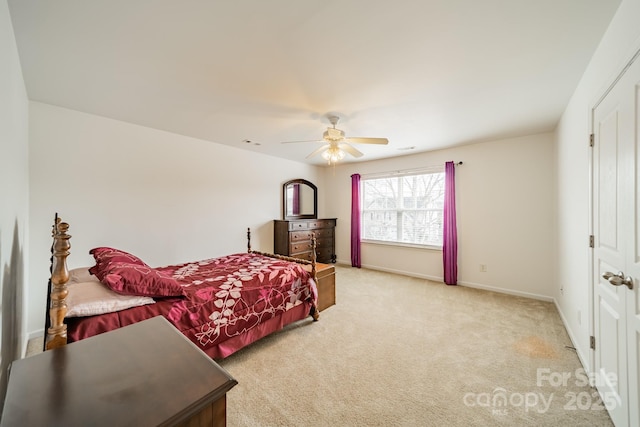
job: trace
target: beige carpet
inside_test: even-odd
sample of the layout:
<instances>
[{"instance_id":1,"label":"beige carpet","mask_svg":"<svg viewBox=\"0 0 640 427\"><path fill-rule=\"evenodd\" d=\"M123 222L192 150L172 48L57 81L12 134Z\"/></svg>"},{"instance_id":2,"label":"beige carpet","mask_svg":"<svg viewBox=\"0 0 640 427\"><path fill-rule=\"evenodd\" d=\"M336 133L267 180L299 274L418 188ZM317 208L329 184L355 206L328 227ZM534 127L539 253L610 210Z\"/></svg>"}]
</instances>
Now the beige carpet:
<instances>
[{"instance_id":1,"label":"beige carpet","mask_svg":"<svg viewBox=\"0 0 640 427\"><path fill-rule=\"evenodd\" d=\"M584 374L554 305L550 303L461 287L449 287L439 283L369 270L337 266L337 304L322 312L319 322L301 321L246 348L220 362L240 383L228 393L228 423L229 427L252 426L541 426L613 426L594 390L584 383ZM42 340L29 342L28 355L41 352Z\"/></svg>"},{"instance_id":2,"label":"beige carpet","mask_svg":"<svg viewBox=\"0 0 640 427\"><path fill-rule=\"evenodd\" d=\"M240 383L228 394L228 426L601 426L613 425L594 390L584 383L580 364L554 306L550 303L461 287L448 287L440 283L362 269L337 267L337 305L323 311L319 322L302 321L258 342L220 362Z\"/></svg>"}]
</instances>

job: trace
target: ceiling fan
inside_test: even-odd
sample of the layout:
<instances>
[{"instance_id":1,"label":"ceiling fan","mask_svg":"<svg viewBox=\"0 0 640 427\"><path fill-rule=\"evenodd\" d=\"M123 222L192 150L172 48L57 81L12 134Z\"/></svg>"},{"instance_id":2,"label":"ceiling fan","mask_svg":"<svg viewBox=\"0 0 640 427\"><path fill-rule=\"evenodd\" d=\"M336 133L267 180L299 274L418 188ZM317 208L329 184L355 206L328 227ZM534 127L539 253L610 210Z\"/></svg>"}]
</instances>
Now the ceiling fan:
<instances>
[{"instance_id":1,"label":"ceiling fan","mask_svg":"<svg viewBox=\"0 0 640 427\"><path fill-rule=\"evenodd\" d=\"M344 131L336 128L339 118L338 116L332 115L327 117L332 126L327 128L323 135L323 140L297 141L289 141L283 143L316 142L324 142L325 144L314 151L306 157L308 159L322 153L322 157L330 164L334 164L345 157L345 152L357 158L361 157L364 154L351 145L352 143L363 144L377 144L384 145L388 144L388 138L352 137L346 138Z\"/></svg>"}]
</instances>

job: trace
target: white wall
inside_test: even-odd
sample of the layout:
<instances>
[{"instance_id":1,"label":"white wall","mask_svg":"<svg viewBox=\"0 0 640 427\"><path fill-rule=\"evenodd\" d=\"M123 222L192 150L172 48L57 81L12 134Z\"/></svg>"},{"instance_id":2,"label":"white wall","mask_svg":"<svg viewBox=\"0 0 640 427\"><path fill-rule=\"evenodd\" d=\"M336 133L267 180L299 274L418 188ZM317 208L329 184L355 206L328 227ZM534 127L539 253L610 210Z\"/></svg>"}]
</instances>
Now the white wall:
<instances>
[{"instance_id":1,"label":"white wall","mask_svg":"<svg viewBox=\"0 0 640 427\"><path fill-rule=\"evenodd\" d=\"M589 265L591 252L587 244L590 231L589 216L590 210L589 167L590 163L588 141L591 130L590 113L594 104L620 71L632 52L640 47L640 0L623 0L567 107L557 128L557 151L558 173L557 177L558 233L558 288L554 290L560 312L584 365L590 366L589 336L593 334L590 325L590 296Z\"/></svg>"},{"instance_id":2,"label":"white wall","mask_svg":"<svg viewBox=\"0 0 640 427\"><path fill-rule=\"evenodd\" d=\"M555 242L554 221L554 145L552 133L529 136L474 144L391 159L341 165L327 172L326 181L333 203L326 209L329 216L338 218L336 250L339 262L350 264L350 214L351 199L350 175L356 173L364 174L442 165L447 161L462 161L463 165L456 167L456 191L458 238L458 284L502 291L514 294L550 299L555 288L554 277ZM362 263L364 267L441 280L443 276L441 251L362 243ZM480 264L487 265L487 272L480 272Z\"/></svg>"},{"instance_id":3,"label":"white wall","mask_svg":"<svg viewBox=\"0 0 640 427\"><path fill-rule=\"evenodd\" d=\"M295 178L308 179L319 187L319 207L322 214L324 191L320 168L297 163L205 141L35 102L30 103L30 168L31 198L30 233L31 285L33 292L29 300L29 332L43 329L51 224L55 211L70 224L71 244L70 268L93 264L88 251L95 246L111 246L132 252L154 267L246 251L246 228L252 228L252 248L265 251L273 251L273 219L281 218L283 182Z\"/></svg>"},{"instance_id":4,"label":"white wall","mask_svg":"<svg viewBox=\"0 0 640 427\"><path fill-rule=\"evenodd\" d=\"M0 329L2 348L0 355L0 403L4 400L8 364L21 356L24 339L23 305L28 263L25 251L28 234L28 102L7 3L3 0L0 4L0 290L2 297L0 304Z\"/></svg>"}]
</instances>

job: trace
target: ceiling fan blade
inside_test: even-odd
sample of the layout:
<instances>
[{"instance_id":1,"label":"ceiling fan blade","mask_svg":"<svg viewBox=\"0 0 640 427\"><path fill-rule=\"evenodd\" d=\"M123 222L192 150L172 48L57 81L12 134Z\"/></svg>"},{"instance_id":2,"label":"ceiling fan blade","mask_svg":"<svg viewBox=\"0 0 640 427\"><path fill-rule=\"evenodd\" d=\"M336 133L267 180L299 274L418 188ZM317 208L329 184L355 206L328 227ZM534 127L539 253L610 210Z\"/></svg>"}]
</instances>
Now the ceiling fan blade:
<instances>
[{"instance_id":1,"label":"ceiling fan blade","mask_svg":"<svg viewBox=\"0 0 640 427\"><path fill-rule=\"evenodd\" d=\"M339 148L345 151L351 155L357 158L363 156L363 153L347 143L342 142L338 146Z\"/></svg>"},{"instance_id":2,"label":"ceiling fan blade","mask_svg":"<svg viewBox=\"0 0 640 427\"><path fill-rule=\"evenodd\" d=\"M350 138L345 138L346 141L351 143L370 144L377 144L384 145L388 144L388 139L386 138L378 138L358 137L348 137Z\"/></svg>"},{"instance_id":3,"label":"ceiling fan blade","mask_svg":"<svg viewBox=\"0 0 640 427\"><path fill-rule=\"evenodd\" d=\"M330 147L330 145L329 144L325 144L314 151L306 157L308 159L320 153Z\"/></svg>"},{"instance_id":4,"label":"ceiling fan blade","mask_svg":"<svg viewBox=\"0 0 640 427\"><path fill-rule=\"evenodd\" d=\"M306 140L292 141L288 141L280 142L283 144L296 143L300 143L317 142L325 142L324 140L320 140L316 139L317 140Z\"/></svg>"}]
</instances>

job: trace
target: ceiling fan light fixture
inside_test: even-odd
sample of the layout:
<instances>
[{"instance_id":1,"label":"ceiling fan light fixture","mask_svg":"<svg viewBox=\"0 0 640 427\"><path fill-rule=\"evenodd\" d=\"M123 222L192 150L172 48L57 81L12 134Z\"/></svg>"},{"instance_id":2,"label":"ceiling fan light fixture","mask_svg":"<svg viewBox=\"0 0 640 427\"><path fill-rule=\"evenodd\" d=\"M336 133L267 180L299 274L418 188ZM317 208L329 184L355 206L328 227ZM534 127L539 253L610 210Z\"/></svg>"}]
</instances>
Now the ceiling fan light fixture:
<instances>
[{"instance_id":1,"label":"ceiling fan light fixture","mask_svg":"<svg viewBox=\"0 0 640 427\"><path fill-rule=\"evenodd\" d=\"M338 129L332 128L327 128L327 129L323 134L323 139L327 140L328 141L339 141L344 139L345 137L344 131Z\"/></svg>"},{"instance_id":2,"label":"ceiling fan light fixture","mask_svg":"<svg viewBox=\"0 0 640 427\"><path fill-rule=\"evenodd\" d=\"M364 154L350 144L373 144L386 145L389 141L385 138L357 137L346 138L344 131L335 127L339 119L337 116L329 116L328 118L332 126L327 128L324 132L322 140L300 141L286 141L282 143L307 142L322 142L325 144L318 148L306 157L308 159L320 154L327 161L329 165L334 165L348 154L356 158L362 157Z\"/></svg>"},{"instance_id":3,"label":"ceiling fan light fixture","mask_svg":"<svg viewBox=\"0 0 640 427\"><path fill-rule=\"evenodd\" d=\"M327 161L329 165L334 164L341 160L345 157L345 152L338 147L334 146L330 147L322 153L322 157Z\"/></svg>"}]
</instances>

